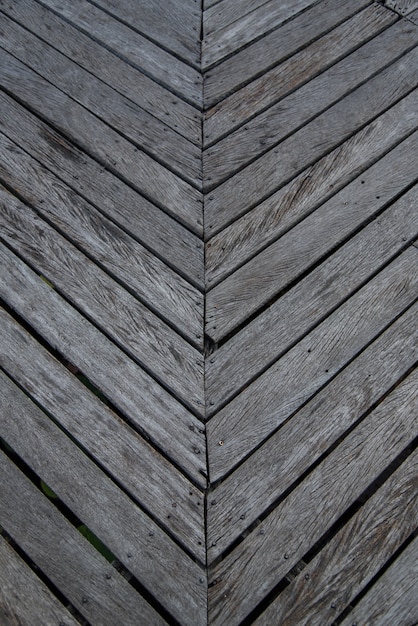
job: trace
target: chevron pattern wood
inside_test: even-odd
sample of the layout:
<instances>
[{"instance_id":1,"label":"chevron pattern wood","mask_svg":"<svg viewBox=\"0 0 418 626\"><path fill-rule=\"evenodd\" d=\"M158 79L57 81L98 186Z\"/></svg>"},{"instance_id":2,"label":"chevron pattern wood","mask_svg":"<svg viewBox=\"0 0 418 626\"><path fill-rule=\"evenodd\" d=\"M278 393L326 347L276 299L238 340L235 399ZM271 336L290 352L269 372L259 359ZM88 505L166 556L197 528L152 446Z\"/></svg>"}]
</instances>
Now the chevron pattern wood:
<instances>
[{"instance_id":1,"label":"chevron pattern wood","mask_svg":"<svg viewBox=\"0 0 418 626\"><path fill-rule=\"evenodd\" d=\"M0 1L0 256L1 260L0 439L0 624L38 626L109 625L240 626L416 624L417 475L418 119L418 22L415 2L356 0L47 0Z\"/></svg>"}]
</instances>

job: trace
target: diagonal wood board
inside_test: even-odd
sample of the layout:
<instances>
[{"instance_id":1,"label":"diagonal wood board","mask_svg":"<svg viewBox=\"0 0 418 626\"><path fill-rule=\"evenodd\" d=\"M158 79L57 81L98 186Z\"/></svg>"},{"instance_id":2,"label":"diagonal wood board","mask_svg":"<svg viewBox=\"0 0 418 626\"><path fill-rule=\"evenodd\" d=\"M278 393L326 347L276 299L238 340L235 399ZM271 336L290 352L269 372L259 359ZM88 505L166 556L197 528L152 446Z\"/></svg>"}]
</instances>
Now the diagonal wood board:
<instances>
[{"instance_id":1,"label":"diagonal wood board","mask_svg":"<svg viewBox=\"0 0 418 626\"><path fill-rule=\"evenodd\" d=\"M0 467L0 624L59 625L290 626L305 624L415 624L418 620L418 605L411 581L415 571L418 516L417 430L418 164L418 22L416 2L354 0L189 0L0 0Z\"/></svg>"}]
</instances>

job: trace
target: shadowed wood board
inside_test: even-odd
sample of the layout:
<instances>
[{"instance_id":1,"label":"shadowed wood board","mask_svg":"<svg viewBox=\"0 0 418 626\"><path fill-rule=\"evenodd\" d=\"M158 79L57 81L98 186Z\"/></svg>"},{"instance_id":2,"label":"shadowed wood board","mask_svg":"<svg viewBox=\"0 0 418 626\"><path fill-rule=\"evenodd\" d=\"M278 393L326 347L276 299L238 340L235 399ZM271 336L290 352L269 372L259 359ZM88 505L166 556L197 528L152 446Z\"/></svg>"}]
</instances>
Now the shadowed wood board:
<instances>
[{"instance_id":1,"label":"shadowed wood board","mask_svg":"<svg viewBox=\"0 0 418 626\"><path fill-rule=\"evenodd\" d=\"M418 620L416 588L417 511L418 215L418 8L415 1L327 0L25 0L15 3L0 0L0 624L6 626L115 626L207 626L376 624L410 626Z\"/></svg>"}]
</instances>

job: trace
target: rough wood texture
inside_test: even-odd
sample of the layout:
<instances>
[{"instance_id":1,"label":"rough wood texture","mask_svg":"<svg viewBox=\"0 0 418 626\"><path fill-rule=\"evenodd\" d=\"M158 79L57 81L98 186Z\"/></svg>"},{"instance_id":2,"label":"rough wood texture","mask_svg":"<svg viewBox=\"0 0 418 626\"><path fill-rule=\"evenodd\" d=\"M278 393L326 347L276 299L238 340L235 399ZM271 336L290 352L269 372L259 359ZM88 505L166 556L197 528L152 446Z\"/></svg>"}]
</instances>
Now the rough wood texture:
<instances>
[{"instance_id":1,"label":"rough wood texture","mask_svg":"<svg viewBox=\"0 0 418 626\"><path fill-rule=\"evenodd\" d=\"M390 8L397 12L403 16L408 15L418 8L418 0L385 0L385 5Z\"/></svg>"}]
</instances>

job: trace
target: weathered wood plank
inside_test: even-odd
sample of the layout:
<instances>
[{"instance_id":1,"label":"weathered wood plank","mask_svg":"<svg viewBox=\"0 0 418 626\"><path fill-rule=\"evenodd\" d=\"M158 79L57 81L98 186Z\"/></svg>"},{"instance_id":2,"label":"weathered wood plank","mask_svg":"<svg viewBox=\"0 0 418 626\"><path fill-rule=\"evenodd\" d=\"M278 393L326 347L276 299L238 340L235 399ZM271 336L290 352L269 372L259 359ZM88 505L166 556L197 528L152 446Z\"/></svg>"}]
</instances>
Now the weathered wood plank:
<instances>
[{"instance_id":1,"label":"weathered wood plank","mask_svg":"<svg viewBox=\"0 0 418 626\"><path fill-rule=\"evenodd\" d=\"M157 42L164 48L174 53L184 60L198 67L200 60L200 23L201 13L195 0L96 0L96 4L132 28L146 35L146 37Z\"/></svg>"},{"instance_id":2,"label":"weathered wood plank","mask_svg":"<svg viewBox=\"0 0 418 626\"><path fill-rule=\"evenodd\" d=\"M238 624L293 567L326 531L380 474L409 444L416 435L415 417L418 406L417 370L397 387L317 468L258 526L226 558L213 568L210 581L217 583L209 587L210 620L214 624Z\"/></svg>"},{"instance_id":3,"label":"weathered wood plank","mask_svg":"<svg viewBox=\"0 0 418 626\"><path fill-rule=\"evenodd\" d=\"M30 113L4 93L0 93L0 104L3 115L0 121L0 128L7 136L22 147L72 188L155 253L166 262L199 287L203 287L203 245L199 238L148 201L70 142L62 135Z\"/></svg>"},{"instance_id":4,"label":"weathered wood plank","mask_svg":"<svg viewBox=\"0 0 418 626\"><path fill-rule=\"evenodd\" d=\"M217 144L207 149L204 154L204 171L211 181L211 185L219 184L247 163L272 147L360 85L365 80L384 67L392 60L415 45L418 39L417 30L409 24L396 25L394 32L387 31L377 38L365 43L395 21L395 16L375 3L356 15L262 76L215 107L215 111L211 120L212 109L206 114L204 134L210 137L213 126L218 134L229 125L233 128L272 104L267 110L249 121ZM303 90L315 94L308 99L296 90L306 83ZM299 103L290 111L289 102L285 97L290 93L289 101ZM381 53L391 45L391 56ZM236 122L231 125L231 118Z\"/></svg>"},{"instance_id":5,"label":"weathered wood plank","mask_svg":"<svg viewBox=\"0 0 418 626\"><path fill-rule=\"evenodd\" d=\"M132 101L85 70L67 57L35 36L3 14L0 14L0 45L64 93L96 115L109 126L120 133L124 138L136 144L140 149L190 183L200 188L201 184L201 169L200 148L183 137ZM39 94L40 103L27 98L26 102L29 107L42 107L41 95Z\"/></svg>"},{"instance_id":6,"label":"weathered wood plank","mask_svg":"<svg viewBox=\"0 0 418 626\"><path fill-rule=\"evenodd\" d=\"M269 0L252 12L240 18L225 28L212 33L205 37L202 42L202 55L201 60L202 68L206 69L248 44L253 40L271 31L278 26L313 4L317 0L284 0L278 3L273 0Z\"/></svg>"},{"instance_id":7,"label":"weathered wood plank","mask_svg":"<svg viewBox=\"0 0 418 626\"><path fill-rule=\"evenodd\" d=\"M2 326L1 330L2 346L1 365L71 436L131 494L167 529L185 545L203 562L204 558L203 496L201 492L170 463L92 393L73 375L59 363L10 317L1 312Z\"/></svg>"},{"instance_id":8,"label":"weathered wood plank","mask_svg":"<svg viewBox=\"0 0 418 626\"><path fill-rule=\"evenodd\" d=\"M115 89L173 129L190 140L198 144L201 139L201 131L200 116L194 107L184 101L138 70L109 51L63 19L33 0L23 0L18 3L2 4L2 10L29 30ZM39 65L34 67L39 71Z\"/></svg>"},{"instance_id":9,"label":"weathered wood plank","mask_svg":"<svg viewBox=\"0 0 418 626\"><path fill-rule=\"evenodd\" d=\"M171 89L182 98L198 106L202 105L202 78L199 71L170 54L148 39L86 0L72 0L71 5L65 0L43 0L42 4L48 7L68 20L87 35L146 73Z\"/></svg>"},{"instance_id":10,"label":"weathered wood plank","mask_svg":"<svg viewBox=\"0 0 418 626\"><path fill-rule=\"evenodd\" d=\"M39 277L11 252L1 244L0 249L0 258L2 269L2 280L0 284L0 296L14 310L69 362L79 369L129 420L134 426L158 447L197 484L204 488L206 484L205 438L201 422L178 402L160 385L105 336L62 299L55 290Z\"/></svg>"},{"instance_id":11,"label":"weathered wood plank","mask_svg":"<svg viewBox=\"0 0 418 626\"><path fill-rule=\"evenodd\" d=\"M297 477L301 475L341 437L407 373L417 360L417 342L411 339L414 334L418 309L417 303L409 309L362 353L340 373L290 420L230 476L212 491L208 513L208 544L217 543L211 550L213 556L220 554L290 487Z\"/></svg>"},{"instance_id":12,"label":"weathered wood plank","mask_svg":"<svg viewBox=\"0 0 418 626\"><path fill-rule=\"evenodd\" d=\"M322 205L279 239L218 285L207 294L206 314L208 323L206 331L215 341L224 336L303 273L315 264L336 245L348 237L375 215L416 179L417 175L415 159L418 143L418 133L416 132L374 165ZM393 177L393 168L398 168L396 178Z\"/></svg>"},{"instance_id":13,"label":"weathered wood plank","mask_svg":"<svg viewBox=\"0 0 418 626\"><path fill-rule=\"evenodd\" d=\"M78 626L79 623L58 600L1 536L0 537L0 620L3 626L55 626L60 623L69 626Z\"/></svg>"},{"instance_id":14,"label":"weathered wood plank","mask_svg":"<svg viewBox=\"0 0 418 626\"><path fill-rule=\"evenodd\" d=\"M3 526L16 542L71 602L87 620L94 624L114 626L116 616L123 615L124 623L137 626L139 615L143 624L162 625L166 623L156 612L59 512L25 476L0 451L0 463L3 479L0 484L0 519Z\"/></svg>"},{"instance_id":15,"label":"weathered wood plank","mask_svg":"<svg viewBox=\"0 0 418 626\"><path fill-rule=\"evenodd\" d=\"M397 12L402 16L408 15L418 8L418 0L385 0L385 5L390 8Z\"/></svg>"},{"instance_id":16,"label":"weathered wood plank","mask_svg":"<svg viewBox=\"0 0 418 626\"><path fill-rule=\"evenodd\" d=\"M203 321L203 295L94 208L0 132L0 173L3 183L14 189L18 189L21 197L35 208L39 214L80 248L89 256L125 285L144 303L193 343L201 332Z\"/></svg>"},{"instance_id":17,"label":"weathered wood plank","mask_svg":"<svg viewBox=\"0 0 418 626\"><path fill-rule=\"evenodd\" d=\"M139 508L111 481L100 470L66 435L0 371L0 402L1 412L0 416L2 436L8 444L77 516L92 531L167 610L182 623L192 626L206 624L206 589L200 580L205 577L201 567L188 557L179 546L169 539L160 527ZM173 577L173 567L177 573Z\"/></svg>"},{"instance_id":18,"label":"weathered wood plank","mask_svg":"<svg viewBox=\"0 0 418 626\"><path fill-rule=\"evenodd\" d=\"M206 108L223 99L239 87L249 83L253 79L311 43L315 39L340 23L368 4L370 0L358 0L348 3L341 0L325 0L316 4L266 36L243 49L213 68L204 75L204 103ZM215 5L214 10L219 8Z\"/></svg>"},{"instance_id":19,"label":"weathered wood plank","mask_svg":"<svg viewBox=\"0 0 418 626\"><path fill-rule=\"evenodd\" d=\"M417 251L409 248L386 268L305 337L292 349L251 384L237 397L210 420L207 426L208 448L210 474L212 482L220 478L267 438L290 416L308 400L360 351L368 343L381 333L390 322L415 300L418 295Z\"/></svg>"},{"instance_id":20,"label":"weathered wood plank","mask_svg":"<svg viewBox=\"0 0 418 626\"><path fill-rule=\"evenodd\" d=\"M294 179L247 214L213 237L206 245L206 282L210 288L247 260L287 231L319 205L324 202L346 185L400 141L417 128L418 90L415 90L331 152L298 175Z\"/></svg>"},{"instance_id":21,"label":"weathered wood plank","mask_svg":"<svg viewBox=\"0 0 418 626\"><path fill-rule=\"evenodd\" d=\"M215 6L210 7L203 13L203 36L206 37L216 31L226 27L233 22L241 18L264 4L268 2L268 0L241 0L238 2L231 0L224 0Z\"/></svg>"},{"instance_id":22,"label":"weathered wood plank","mask_svg":"<svg viewBox=\"0 0 418 626\"><path fill-rule=\"evenodd\" d=\"M94 155L112 171L115 172L158 205L197 233L201 233L202 209L202 199L199 191L157 162L95 116L4 50L0 49L0 83L6 91L10 92L19 100L35 109L41 117L67 135L87 152Z\"/></svg>"},{"instance_id":23,"label":"weathered wood plank","mask_svg":"<svg viewBox=\"0 0 418 626\"><path fill-rule=\"evenodd\" d=\"M413 241L418 231L418 212L412 208L418 205L418 184L334 254L267 309L228 342L219 348L211 357L205 371L206 392L214 404L214 410L236 393L300 339L354 291L358 288L405 246Z\"/></svg>"},{"instance_id":24,"label":"weathered wood plank","mask_svg":"<svg viewBox=\"0 0 418 626\"><path fill-rule=\"evenodd\" d=\"M418 9L414 11L407 16L407 19L413 23L413 24L418 25Z\"/></svg>"},{"instance_id":25,"label":"weathered wood plank","mask_svg":"<svg viewBox=\"0 0 418 626\"><path fill-rule=\"evenodd\" d=\"M418 622L418 605L416 599L416 581L418 577L418 541L416 537L407 547L397 559L353 609L345 620L341 622L342 626L351 626L356 622L360 624L365 623L389 626L395 623L413 624Z\"/></svg>"},{"instance_id":26,"label":"weathered wood plank","mask_svg":"<svg viewBox=\"0 0 418 626\"><path fill-rule=\"evenodd\" d=\"M52 283L60 291L100 328L160 381L192 407L200 413L203 400L203 363L201 354L166 325L130 294L42 220L28 207L0 188L0 210L2 217L1 237L17 252L21 255Z\"/></svg>"},{"instance_id":27,"label":"weathered wood plank","mask_svg":"<svg viewBox=\"0 0 418 626\"><path fill-rule=\"evenodd\" d=\"M410 535L415 530L418 517L418 454L414 453L404 463L350 520L266 610L256 622L257 626L269 626L273 623L291 625L301 624L309 622L310 626L317 626L333 622L334 618L341 613ZM411 616L411 608L418 617L418 608L416 600L400 613ZM402 603L401 589L394 587L394 594L388 592L388 597L393 601L393 595L398 596L398 602ZM393 623L404 624L398 613L392 613ZM383 623L378 619L359 622L362 623ZM406 589L411 591L411 583L407 582ZM350 624L356 622L350 615ZM414 565L418 574L418 565Z\"/></svg>"}]
</instances>

